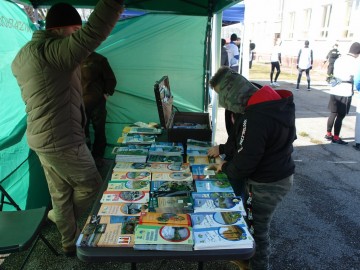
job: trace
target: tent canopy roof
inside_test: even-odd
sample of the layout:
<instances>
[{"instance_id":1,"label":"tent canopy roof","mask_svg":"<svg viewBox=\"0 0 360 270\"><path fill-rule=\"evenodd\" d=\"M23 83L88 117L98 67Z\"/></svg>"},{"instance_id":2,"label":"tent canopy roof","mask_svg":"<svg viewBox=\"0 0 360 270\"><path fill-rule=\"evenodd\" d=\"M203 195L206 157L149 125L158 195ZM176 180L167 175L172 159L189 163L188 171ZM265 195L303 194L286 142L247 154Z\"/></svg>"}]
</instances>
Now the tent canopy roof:
<instances>
[{"instance_id":1,"label":"tent canopy roof","mask_svg":"<svg viewBox=\"0 0 360 270\"><path fill-rule=\"evenodd\" d=\"M136 0L138 1L130 0L124 0L126 8L129 9L141 10L151 12L151 11L168 12L185 15L207 16L212 14L217 13L241 1L242 0L170 0ZM17 0L24 4L31 5L36 8L41 7L48 7L62 0ZM67 2L79 8L91 7L95 6L98 0L67 0Z\"/></svg>"}]
</instances>

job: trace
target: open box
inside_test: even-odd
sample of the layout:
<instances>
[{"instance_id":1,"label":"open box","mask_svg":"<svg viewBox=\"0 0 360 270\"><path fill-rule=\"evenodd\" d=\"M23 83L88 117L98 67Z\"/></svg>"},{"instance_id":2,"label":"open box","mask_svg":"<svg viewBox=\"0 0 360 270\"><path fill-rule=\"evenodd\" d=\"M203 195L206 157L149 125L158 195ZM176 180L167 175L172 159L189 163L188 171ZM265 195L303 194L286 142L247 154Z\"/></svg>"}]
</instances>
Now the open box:
<instances>
[{"instance_id":1,"label":"open box","mask_svg":"<svg viewBox=\"0 0 360 270\"><path fill-rule=\"evenodd\" d=\"M154 88L155 97L157 105L161 126L167 131L168 137L168 141L173 142L180 142L186 145L187 139L192 139L206 141L211 141L212 137L212 132L209 113L187 112L178 112L173 105L173 97L170 90L169 77L164 75L160 80L155 83Z\"/></svg>"}]
</instances>

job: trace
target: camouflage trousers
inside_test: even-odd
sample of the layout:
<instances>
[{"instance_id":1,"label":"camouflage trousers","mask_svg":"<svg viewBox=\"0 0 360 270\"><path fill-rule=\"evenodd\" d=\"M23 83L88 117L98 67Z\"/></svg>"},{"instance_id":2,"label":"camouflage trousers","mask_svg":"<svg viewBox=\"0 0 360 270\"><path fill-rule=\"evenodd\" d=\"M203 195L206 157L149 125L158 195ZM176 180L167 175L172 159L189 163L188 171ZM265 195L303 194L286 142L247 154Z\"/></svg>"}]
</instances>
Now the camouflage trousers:
<instances>
[{"instance_id":1,"label":"camouflage trousers","mask_svg":"<svg viewBox=\"0 0 360 270\"><path fill-rule=\"evenodd\" d=\"M256 250L254 255L250 260L250 269L255 270L265 270L269 269L270 245L270 238L269 234L271 221L275 210L277 206L291 189L293 182L293 175L272 183L259 183L249 179L246 186L248 194L250 195L246 202L246 206L248 213L249 225L254 231L253 235L256 245Z\"/></svg>"}]
</instances>

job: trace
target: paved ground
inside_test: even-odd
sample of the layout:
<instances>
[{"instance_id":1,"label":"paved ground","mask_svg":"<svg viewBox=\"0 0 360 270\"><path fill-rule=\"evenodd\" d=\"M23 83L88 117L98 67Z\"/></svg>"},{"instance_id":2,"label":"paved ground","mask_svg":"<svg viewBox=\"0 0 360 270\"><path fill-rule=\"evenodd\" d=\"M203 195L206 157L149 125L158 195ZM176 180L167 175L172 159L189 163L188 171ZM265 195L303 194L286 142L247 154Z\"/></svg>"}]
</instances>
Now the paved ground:
<instances>
[{"instance_id":1,"label":"paved ground","mask_svg":"<svg viewBox=\"0 0 360 270\"><path fill-rule=\"evenodd\" d=\"M312 91L308 92L304 87L299 91L294 92L296 108L296 122L298 138L295 142L294 158L296 162L296 170L294 187L282 203L275 214L271 229L272 247L272 252L271 262L273 270L351 270L360 269L360 217L359 213L360 197L360 168L359 163L360 153L352 148L354 138L355 108L351 108L350 114L345 118L341 135L344 140L349 142L348 146L334 145L323 139L326 129L328 95L327 87L323 82L312 84ZM54 257L43 244L39 243L31 259L27 269L123 269L130 269L130 264L114 263L83 263L76 258ZM166 261L155 260L154 262L139 264L137 269L162 270L198 269L196 264L179 260ZM205 270L232 270L237 268L227 261L207 262L204 267ZM221 143L227 139L223 121L223 109L219 108L216 142ZM1 267L5 269L17 269L23 255L16 254L9 257ZM59 236L54 225L50 224L45 229L45 235L59 248ZM281 88L293 90L295 85L290 82L279 81ZM269 82L256 81L261 84Z\"/></svg>"}]
</instances>

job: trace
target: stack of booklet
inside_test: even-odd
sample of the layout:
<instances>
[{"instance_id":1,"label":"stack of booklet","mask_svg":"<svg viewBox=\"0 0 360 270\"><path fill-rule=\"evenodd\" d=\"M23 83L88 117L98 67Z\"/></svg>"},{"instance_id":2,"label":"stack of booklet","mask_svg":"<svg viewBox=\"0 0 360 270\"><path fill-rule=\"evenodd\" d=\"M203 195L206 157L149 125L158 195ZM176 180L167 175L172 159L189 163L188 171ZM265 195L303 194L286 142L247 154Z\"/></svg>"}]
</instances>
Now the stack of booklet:
<instances>
[{"instance_id":1,"label":"stack of booklet","mask_svg":"<svg viewBox=\"0 0 360 270\"><path fill-rule=\"evenodd\" d=\"M212 163L219 160L210 161L206 153L211 146L211 142L204 142L189 139L185 154L184 147L181 143L166 143L147 140L144 136L155 136L155 131L147 127L128 127L124 129L123 143L113 149L116 162L106 189L101 196L99 209L97 214L89 217L77 242L77 246L100 247L127 247L139 250L176 250L183 251L217 249L252 248L254 242L247 228L244 218L246 214L241 197L236 196L226 175L215 171ZM139 143L130 142L130 138L144 141ZM184 163L184 153L189 162Z\"/></svg>"},{"instance_id":2,"label":"stack of booklet","mask_svg":"<svg viewBox=\"0 0 360 270\"><path fill-rule=\"evenodd\" d=\"M141 250L168 250L189 251L193 250L193 236L190 216L187 214L161 213L155 213L149 212L140 214L139 223L135 230L135 242L134 249Z\"/></svg>"},{"instance_id":3,"label":"stack of booklet","mask_svg":"<svg viewBox=\"0 0 360 270\"><path fill-rule=\"evenodd\" d=\"M214 212L212 213L195 213L191 214L192 225L194 236L194 249L197 250L218 249L253 248L254 240L247 228L247 225L241 212Z\"/></svg>"},{"instance_id":4,"label":"stack of booklet","mask_svg":"<svg viewBox=\"0 0 360 270\"><path fill-rule=\"evenodd\" d=\"M119 146L117 146L113 148L112 152L115 156L115 161L118 162L124 161L131 162L146 162L148 155L149 146L137 145L130 145L122 144Z\"/></svg>"}]
</instances>

